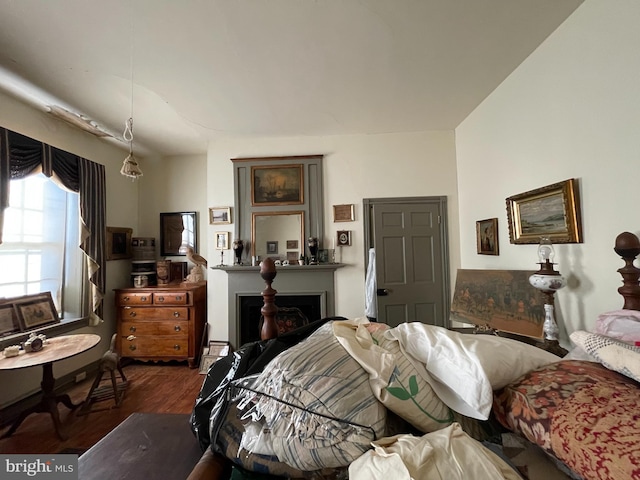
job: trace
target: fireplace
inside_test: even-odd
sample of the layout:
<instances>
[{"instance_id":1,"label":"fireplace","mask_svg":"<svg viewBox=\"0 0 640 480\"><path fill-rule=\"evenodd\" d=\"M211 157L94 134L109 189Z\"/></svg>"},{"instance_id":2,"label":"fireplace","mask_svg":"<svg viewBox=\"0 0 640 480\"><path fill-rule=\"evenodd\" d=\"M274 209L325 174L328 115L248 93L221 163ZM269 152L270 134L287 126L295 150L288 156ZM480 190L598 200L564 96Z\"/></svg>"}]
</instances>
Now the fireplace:
<instances>
[{"instance_id":1,"label":"fireplace","mask_svg":"<svg viewBox=\"0 0 640 480\"><path fill-rule=\"evenodd\" d=\"M276 277L273 282L273 288L278 292L275 297L275 304L280 307L299 307L310 321L335 315L335 297L334 276L335 270L344 266L343 264L320 264L322 265L287 266L278 268ZM213 270L223 270L228 276L228 337L234 349L249 341L256 340L259 336L258 327L263 299L260 294L266 287L265 282L260 275L259 267L239 266L217 266Z\"/></svg>"},{"instance_id":2,"label":"fireplace","mask_svg":"<svg viewBox=\"0 0 640 480\"><path fill-rule=\"evenodd\" d=\"M261 309L264 301L262 296L239 295L239 307L240 341L241 345L248 342L255 341L260 339L260 333L258 327L261 314ZM307 294L293 295L283 295L277 294L275 302L278 307L295 307L299 308L309 321L317 320L323 317L322 306L323 294L305 295Z\"/></svg>"}]
</instances>

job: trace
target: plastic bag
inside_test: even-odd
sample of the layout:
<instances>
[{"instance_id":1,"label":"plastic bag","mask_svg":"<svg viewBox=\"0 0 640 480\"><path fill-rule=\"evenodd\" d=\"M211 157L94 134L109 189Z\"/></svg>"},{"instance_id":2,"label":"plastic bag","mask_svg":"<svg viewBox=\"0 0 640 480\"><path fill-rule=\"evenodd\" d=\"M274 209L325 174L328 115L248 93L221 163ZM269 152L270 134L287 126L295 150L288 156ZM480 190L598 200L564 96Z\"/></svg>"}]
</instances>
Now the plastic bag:
<instances>
[{"instance_id":1,"label":"plastic bag","mask_svg":"<svg viewBox=\"0 0 640 480\"><path fill-rule=\"evenodd\" d=\"M596 321L595 332L596 333L617 339L632 345L640 346L640 311L630 310L615 310L617 311L607 312L600 315Z\"/></svg>"}]
</instances>

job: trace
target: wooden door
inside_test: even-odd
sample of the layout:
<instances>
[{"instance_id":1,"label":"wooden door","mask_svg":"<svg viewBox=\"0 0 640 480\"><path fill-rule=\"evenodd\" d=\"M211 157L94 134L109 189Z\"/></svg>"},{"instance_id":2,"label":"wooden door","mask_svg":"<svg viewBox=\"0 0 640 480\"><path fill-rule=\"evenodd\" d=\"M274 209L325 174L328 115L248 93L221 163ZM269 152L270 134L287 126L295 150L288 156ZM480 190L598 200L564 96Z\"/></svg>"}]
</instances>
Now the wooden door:
<instances>
[{"instance_id":1,"label":"wooden door","mask_svg":"<svg viewBox=\"0 0 640 480\"><path fill-rule=\"evenodd\" d=\"M450 303L446 225L446 197L420 197L416 198L376 199L364 200L368 213L367 244L375 249L376 264L377 302L377 320L393 327L403 322L419 321L428 324L447 326Z\"/></svg>"}]
</instances>

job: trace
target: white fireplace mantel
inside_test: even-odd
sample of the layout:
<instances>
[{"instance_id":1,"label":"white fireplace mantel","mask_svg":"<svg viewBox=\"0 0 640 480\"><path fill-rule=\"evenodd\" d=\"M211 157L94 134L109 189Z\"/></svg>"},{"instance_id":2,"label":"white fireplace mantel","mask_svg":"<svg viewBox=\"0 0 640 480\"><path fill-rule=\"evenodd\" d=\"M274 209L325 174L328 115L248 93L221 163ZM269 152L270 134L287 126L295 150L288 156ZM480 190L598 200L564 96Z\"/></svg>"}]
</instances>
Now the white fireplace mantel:
<instances>
[{"instance_id":1,"label":"white fireplace mantel","mask_svg":"<svg viewBox=\"0 0 640 480\"><path fill-rule=\"evenodd\" d=\"M272 285L277 292L275 302L278 306L278 295L318 295L321 299L321 314L323 318L335 315L335 298L334 273L345 264L321 264L319 265L293 265L277 267L277 273ZM228 278L228 318L229 338L236 349L240 346L240 297L245 296L252 296L259 295L266 287L265 282L260 275L260 266L213 266L212 269L226 271Z\"/></svg>"}]
</instances>

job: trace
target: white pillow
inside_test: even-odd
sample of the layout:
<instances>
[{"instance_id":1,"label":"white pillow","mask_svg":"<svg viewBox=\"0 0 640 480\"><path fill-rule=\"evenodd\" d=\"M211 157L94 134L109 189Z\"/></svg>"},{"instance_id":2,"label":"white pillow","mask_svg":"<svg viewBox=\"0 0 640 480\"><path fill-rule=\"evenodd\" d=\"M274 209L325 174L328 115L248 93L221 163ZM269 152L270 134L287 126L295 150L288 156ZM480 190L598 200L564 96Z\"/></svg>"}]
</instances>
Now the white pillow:
<instances>
[{"instance_id":1,"label":"white pillow","mask_svg":"<svg viewBox=\"0 0 640 480\"><path fill-rule=\"evenodd\" d=\"M618 372L640 382L640 348L632 346L622 341L592 332L581 331L574 331L570 336L571 340L588 353L592 355L603 365L607 368Z\"/></svg>"},{"instance_id":2,"label":"white pillow","mask_svg":"<svg viewBox=\"0 0 640 480\"><path fill-rule=\"evenodd\" d=\"M514 340L492 335L483 335L463 334L438 327L417 322L403 323L388 332L398 339L404 352L424 364L434 380L432 384L433 389L444 402L455 411L473 418L484 420L488 419L493 400L493 391L502 388L533 369L558 361L560 357L531 345Z\"/></svg>"},{"instance_id":3,"label":"white pillow","mask_svg":"<svg viewBox=\"0 0 640 480\"><path fill-rule=\"evenodd\" d=\"M399 342L386 334L389 326L379 323L370 323L363 319L333 322L334 333L341 344L369 375L369 383L376 398L389 409L421 431L427 433L446 427L452 423L453 416L449 408L434 392L429 381L429 375L424 366L417 362L413 362L401 352Z\"/></svg>"}]
</instances>

